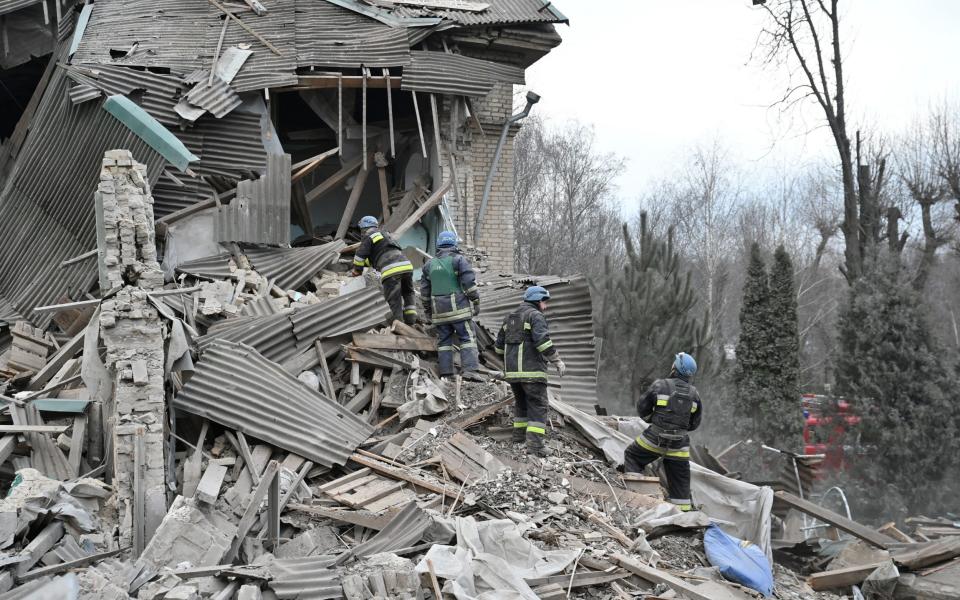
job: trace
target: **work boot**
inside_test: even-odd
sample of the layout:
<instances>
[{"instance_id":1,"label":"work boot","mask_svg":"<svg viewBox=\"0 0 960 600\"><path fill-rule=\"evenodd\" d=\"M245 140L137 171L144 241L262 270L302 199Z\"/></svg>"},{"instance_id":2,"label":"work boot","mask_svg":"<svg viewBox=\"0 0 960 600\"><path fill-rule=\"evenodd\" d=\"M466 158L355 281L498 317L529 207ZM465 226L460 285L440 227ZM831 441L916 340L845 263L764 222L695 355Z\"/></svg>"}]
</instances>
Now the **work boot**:
<instances>
[{"instance_id":1,"label":"work boot","mask_svg":"<svg viewBox=\"0 0 960 600\"><path fill-rule=\"evenodd\" d=\"M526 432L526 445L527 453L532 456L543 457L549 456L549 451L545 448L544 439L542 435L530 432Z\"/></svg>"},{"instance_id":2,"label":"work boot","mask_svg":"<svg viewBox=\"0 0 960 600\"><path fill-rule=\"evenodd\" d=\"M471 370L467 370L462 373L462 378L467 381L478 382L482 382L486 381L482 375L476 371Z\"/></svg>"}]
</instances>

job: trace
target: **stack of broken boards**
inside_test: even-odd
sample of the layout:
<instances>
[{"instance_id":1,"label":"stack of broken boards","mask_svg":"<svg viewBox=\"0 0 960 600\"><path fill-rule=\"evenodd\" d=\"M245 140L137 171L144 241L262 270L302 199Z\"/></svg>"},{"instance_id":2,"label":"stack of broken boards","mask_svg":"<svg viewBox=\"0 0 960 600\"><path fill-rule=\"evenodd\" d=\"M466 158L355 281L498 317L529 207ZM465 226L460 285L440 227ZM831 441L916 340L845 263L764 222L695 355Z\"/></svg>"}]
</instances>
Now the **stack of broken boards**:
<instances>
[{"instance_id":1,"label":"stack of broken boards","mask_svg":"<svg viewBox=\"0 0 960 600\"><path fill-rule=\"evenodd\" d=\"M806 580L813 590L848 589L873 581L875 586L886 586L886 591L901 600L925 599L944 600L960 597L960 522L922 517L907 518L904 523L914 526L914 531L908 535L891 522L875 530L787 492L778 491L775 500L782 505L803 512L834 531L827 532L832 539L838 539L837 532L842 532L853 539L823 570L816 570Z\"/></svg>"}]
</instances>

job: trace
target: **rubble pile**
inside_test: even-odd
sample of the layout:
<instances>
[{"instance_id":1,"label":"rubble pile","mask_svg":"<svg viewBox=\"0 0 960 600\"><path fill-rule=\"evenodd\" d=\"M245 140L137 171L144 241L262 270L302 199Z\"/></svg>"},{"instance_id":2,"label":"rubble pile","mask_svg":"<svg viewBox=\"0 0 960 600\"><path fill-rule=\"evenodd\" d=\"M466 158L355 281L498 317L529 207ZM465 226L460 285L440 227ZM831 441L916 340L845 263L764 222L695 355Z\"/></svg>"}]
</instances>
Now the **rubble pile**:
<instances>
[{"instance_id":1,"label":"rubble pile","mask_svg":"<svg viewBox=\"0 0 960 600\"><path fill-rule=\"evenodd\" d=\"M512 393L502 380L475 382L437 376L436 341L427 328L392 322L375 277L347 278L351 251L340 239L298 249L224 244L222 254L180 264L166 284L156 257L152 201L142 168L127 151L113 150L104 156L97 196L101 297L45 308L63 317L44 330L19 321L10 327L15 339L3 354L1 476L8 491L0 506L0 599L34 597L175 599L322 598L755 598L763 595L712 565L703 531L717 524L766 555L778 598L840 598L827 591L897 589L897 598L950 597L960 554L960 526L950 519L911 518L909 534L890 524L876 531L784 490L773 492L694 464L693 496L700 509L686 514L665 501L658 473L622 474L623 451L643 424L636 419L588 415L596 400L576 375L551 383L546 458L531 457L512 440ZM502 369L489 347L490 331L530 278L486 276L480 286L491 315L478 320L485 373ZM771 540L774 504L813 518L823 538ZM545 278L560 301L579 285L576 279ZM563 351L562 320L556 337Z\"/></svg>"}]
</instances>

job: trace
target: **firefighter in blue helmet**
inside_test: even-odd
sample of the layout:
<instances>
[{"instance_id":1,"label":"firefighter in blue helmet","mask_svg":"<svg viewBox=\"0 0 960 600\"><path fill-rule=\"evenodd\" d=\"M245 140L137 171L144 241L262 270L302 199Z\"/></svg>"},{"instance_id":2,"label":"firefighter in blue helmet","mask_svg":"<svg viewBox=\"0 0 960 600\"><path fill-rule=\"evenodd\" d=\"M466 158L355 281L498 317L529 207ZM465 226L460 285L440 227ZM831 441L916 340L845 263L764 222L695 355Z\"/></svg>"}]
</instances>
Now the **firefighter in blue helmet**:
<instances>
[{"instance_id":1,"label":"firefighter in blue helmet","mask_svg":"<svg viewBox=\"0 0 960 600\"><path fill-rule=\"evenodd\" d=\"M625 451L624 471L637 473L642 472L644 467L662 457L667 478L669 501L685 512L693 509L690 488L690 470L689 433L699 427L703 412L701 400L696 388L689 382L698 369L693 357L683 352L676 354L669 378L655 381L637 403L638 415L650 424Z\"/></svg>"},{"instance_id":2,"label":"firefighter in blue helmet","mask_svg":"<svg viewBox=\"0 0 960 600\"><path fill-rule=\"evenodd\" d=\"M523 303L506 318L498 334L495 346L496 352L503 357L505 366L504 379L510 383L515 399L513 442L518 444L525 442L529 453L539 456L547 455L544 445L548 412L547 379L547 362L553 363L561 377L565 374L566 368L551 340L547 321L544 315L550 295L548 290L540 286L531 286L524 292Z\"/></svg>"},{"instance_id":3,"label":"firefighter in blue helmet","mask_svg":"<svg viewBox=\"0 0 960 600\"><path fill-rule=\"evenodd\" d=\"M477 372L479 365L477 344L472 318L479 313L480 298L474 270L457 246L457 235L445 230L438 235L436 256L426 262L422 268L421 293L426 318L432 322L438 335L438 348L439 370L442 377L454 375L454 351L458 346L464 378L481 382L482 378Z\"/></svg>"},{"instance_id":4,"label":"firefighter in blue helmet","mask_svg":"<svg viewBox=\"0 0 960 600\"><path fill-rule=\"evenodd\" d=\"M402 252L400 246L389 233L380 231L377 219L372 216L365 216L357 223L363 236L360 245L355 254L353 265L353 276L361 275L364 267L371 267L380 272L383 294L393 314L394 319L412 326L417 320L413 279L413 267Z\"/></svg>"}]
</instances>

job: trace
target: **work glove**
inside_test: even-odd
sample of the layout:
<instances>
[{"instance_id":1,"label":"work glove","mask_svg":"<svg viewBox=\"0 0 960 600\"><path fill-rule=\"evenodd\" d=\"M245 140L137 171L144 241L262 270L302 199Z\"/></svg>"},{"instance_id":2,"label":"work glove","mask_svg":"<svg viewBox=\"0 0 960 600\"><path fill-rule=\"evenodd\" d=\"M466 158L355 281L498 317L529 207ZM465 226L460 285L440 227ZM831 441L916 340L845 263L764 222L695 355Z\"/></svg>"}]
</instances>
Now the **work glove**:
<instances>
[{"instance_id":1,"label":"work glove","mask_svg":"<svg viewBox=\"0 0 960 600\"><path fill-rule=\"evenodd\" d=\"M473 302L472 305L472 313L474 317L479 316L480 312L480 307L479 302Z\"/></svg>"},{"instance_id":2,"label":"work glove","mask_svg":"<svg viewBox=\"0 0 960 600\"><path fill-rule=\"evenodd\" d=\"M564 376L566 372L566 366L564 362L558 357L557 357L551 361L557 370L560 377Z\"/></svg>"}]
</instances>

